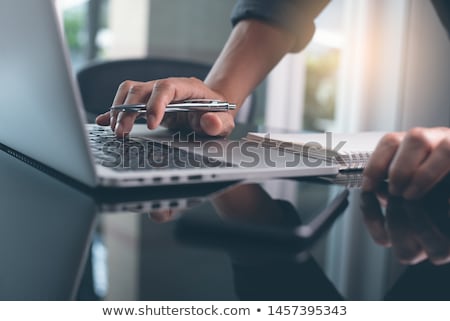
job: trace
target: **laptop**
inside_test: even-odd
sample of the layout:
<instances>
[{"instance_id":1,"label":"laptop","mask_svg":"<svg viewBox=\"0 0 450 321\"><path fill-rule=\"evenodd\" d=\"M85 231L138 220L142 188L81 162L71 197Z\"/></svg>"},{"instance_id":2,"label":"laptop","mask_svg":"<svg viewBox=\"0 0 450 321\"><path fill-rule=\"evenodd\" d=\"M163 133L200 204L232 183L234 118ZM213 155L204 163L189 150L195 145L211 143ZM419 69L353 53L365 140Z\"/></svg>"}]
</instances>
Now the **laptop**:
<instances>
[{"instance_id":1,"label":"laptop","mask_svg":"<svg viewBox=\"0 0 450 321\"><path fill-rule=\"evenodd\" d=\"M338 174L338 167L322 163L305 161L300 156L262 147L243 141L231 141L226 139L204 140L194 137L171 133L163 128L151 131L143 125L136 124L127 141L118 141L110 130L94 125L87 125L80 93L73 73L63 35L61 18L56 9L55 1L3 0L0 4L0 41L2 45L0 64L0 95L1 107L0 146L16 156L41 168L49 169L90 187L131 187L231 181L253 178L324 175Z\"/></svg>"}]
</instances>

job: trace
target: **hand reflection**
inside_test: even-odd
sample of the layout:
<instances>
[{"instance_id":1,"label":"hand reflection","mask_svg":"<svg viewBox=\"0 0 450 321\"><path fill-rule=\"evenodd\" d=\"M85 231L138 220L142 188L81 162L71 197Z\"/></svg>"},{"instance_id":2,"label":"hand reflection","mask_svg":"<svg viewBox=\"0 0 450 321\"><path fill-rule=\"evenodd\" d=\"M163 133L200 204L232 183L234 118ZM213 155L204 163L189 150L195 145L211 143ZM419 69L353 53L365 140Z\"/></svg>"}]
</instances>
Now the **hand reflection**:
<instances>
[{"instance_id":1,"label":"hand reflection","mask_svg":"<svg viewBox=\"0 0 450 321\"><path fill-rule=\"evenodd\" d=\"M409 201L401 198L389 196L381 192L376 194L365 192L361 194L362 202L361 208L364 216L364 220L369 232L376 243L386 247L392 247L394 253L403 264L416 264L428 259L435 265L442 265L450 262L450 229L449 202L448 195L440 193L419 201Z\"/></svg>"},{"instance_id":2,"label":"hand reflection","mask_svg":"<svg viewBox=\"0 0 450 321\"><path fill-rule=\"evenodd\" d=\"M232 264L235 288L238 298L242 300L281 300L285 301L292 300L296 301L313 300L342 300L342 296L328 279L313 257L305 252L303 257L295 256L289 251L282 253L287 248L279 247L271 248L268 242L260 248L255 243L248 247L241 243L236 247L228 247L227 251ZM278 227L293 228L302 223L296 210L290 202L278 199L274 199L264 190L260 184L245 184L233 188L213 198L213 204L222 220L236 220L243 223L251 223L255 225Z\"/></svg>"},{"instance_id":3,"label":"hand reflection","mask_svg":"<svg viewBox=\"0 0 450 321\"><path fill-rule=\"evenodd\" d=\"M153 204L152 209L140 212L147 215L150 220L156 223L167 223L175 220L179 218L182 212L201 203L203 201L198 198L193 198L189 199L176 199L161 201ZM159 206L153 206L157 204Z\"/></svg>"},{"instance_id":4,"label":"hand reflection","mask_svg":"<svg viewBox=\"0 0 450 321\"><path fill-rule=\"evenodd\" d=\"M221 218L227 220L235 220L243 223L248 222L256 225L277 226L290 226L294 227L301 223L294 208L289 203L279 200L275 200L258 184L244 184L232 188L224 193L220 193L211 200Z\"/></svg>"}]
</instances>

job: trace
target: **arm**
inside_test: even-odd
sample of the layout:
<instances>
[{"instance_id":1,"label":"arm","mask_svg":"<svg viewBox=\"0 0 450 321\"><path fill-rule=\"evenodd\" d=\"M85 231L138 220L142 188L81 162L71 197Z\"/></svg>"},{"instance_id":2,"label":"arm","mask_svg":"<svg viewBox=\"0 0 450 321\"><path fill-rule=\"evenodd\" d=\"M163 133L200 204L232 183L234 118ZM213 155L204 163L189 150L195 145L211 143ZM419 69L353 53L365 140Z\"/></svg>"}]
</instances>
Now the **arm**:
<instances>
[{"instance_id":1,"label":"arm","mask_svg":"<svg viewBox=\"0 0 450 321\"><path fill-rule=\"evenodd\" d=\"M295 36L277 27L255 20L243 20L233 30L228 41L212 68L205 81L205 85L224 96L228 100L234 102L240 107L245 99L266 76L270 71L283 57L287 53L292 49L295 43ZM224 117L223 127L219 130L220 126L217 127L218 132L209 132L210 135L218 134L227 135L233 128L226 125L227 113L215 114L210 113L203 116L205 118L211 119L215 116L220 117ZM233 117L236 115L237 111L231 113Z\"/></svg>"},{"instance_id":2,"label":"arm","mask_svg":"<svg viewBox=\"0 0 450 321\"><path fill-rule=\"evenodd\" d=\"M240 0L234 8L232 21L235 26L225 46L204 83L195 79L179 78L172 78L142 83L143 82L126 81L119 88L113 104L122 104L147 103L147 124L149 129L154 129L162 122L169 127L189 127L196 131L211 135L228 135L234 127L234 117L237 111L224 113L206 113L202 115L195 113L181 113L169 115L164 115L164 107L172 101L193 98L225 99L240 106L244 100L257 85L287 52L300 50L308 43L314 32L314 19L330 0ZM110 125L119 137L126 135L132 128L136 115L129 113L108 113L100 115L97 119L97 123L101 125Z\"/></svg>"},{"instance_id":3,"label":"arm","mask_svg":"<svg viewBox=\"0 0 450 321\"><path fill-rule=\"evenodd\" d=\"M246 98L257 85L283 57L286 53L300 51L310 42L315 30L314 19L330 1L328 0L241 0L235 5L232 15L232 22L235 27L228 41L205 82L212 88L217 88L230 94L239 105ZM235 80L239 80L239 85L236 85Z\"/></svg>"},{"instance_id":4,"label":"arm","mask_svg":"<svg viewBox=\"0 0 450 321\"><path fill-rule=\"evenodd\" d=\"M165 106L172 101L193 98L210 98L223 99L238 104L238 109L245 99L264 77L295 44L295 36L277 27L255 20L243 20L236 25L222 51L212 68L204 83L196 79L190 78L171 78L147 82L124 81L119 88L112 105L123 104L147 103L147 125L150 130L156 128L163 120ZM200 116L193 113L189 115L176 115L177 119L166 119L178 127L185 123L195 130L212 136L229 134L234 126L234 118L236 111L213 113L206 113ZM118 113L110 114L109 112L101 115L97 119L97 123L101 125L110 125L121 138L131 130L137 115L132 113Z\"/></svg>"}]
</instances>

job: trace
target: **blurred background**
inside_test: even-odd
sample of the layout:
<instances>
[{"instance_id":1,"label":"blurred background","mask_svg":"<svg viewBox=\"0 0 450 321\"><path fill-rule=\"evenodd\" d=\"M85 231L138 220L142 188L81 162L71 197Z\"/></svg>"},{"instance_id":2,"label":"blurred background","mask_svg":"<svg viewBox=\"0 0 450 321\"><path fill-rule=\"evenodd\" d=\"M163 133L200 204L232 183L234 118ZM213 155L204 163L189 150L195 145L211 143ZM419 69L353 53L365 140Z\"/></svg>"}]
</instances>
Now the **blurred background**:
<instances>
[{"instance_id":1,"label":"blurred background","mask_svg":"<svg viewBox=\"0 0 450 321\"><path fill-rule=\"evenodd\" d=\"M319 131L398 130L419 126L450 126L450 96L447 88L450 81L450 42L429 0L333 0L316 20L316 33L308 47L300 53L288 55L256 90L252 116L248 121L256 124L293 130L301 129ZM57 0L62 17L67 40L75 71L94 61L147 57L163 57L212 64L217 56L231 31L230 14L235 0Z\"/></svg>"}]
</instances>

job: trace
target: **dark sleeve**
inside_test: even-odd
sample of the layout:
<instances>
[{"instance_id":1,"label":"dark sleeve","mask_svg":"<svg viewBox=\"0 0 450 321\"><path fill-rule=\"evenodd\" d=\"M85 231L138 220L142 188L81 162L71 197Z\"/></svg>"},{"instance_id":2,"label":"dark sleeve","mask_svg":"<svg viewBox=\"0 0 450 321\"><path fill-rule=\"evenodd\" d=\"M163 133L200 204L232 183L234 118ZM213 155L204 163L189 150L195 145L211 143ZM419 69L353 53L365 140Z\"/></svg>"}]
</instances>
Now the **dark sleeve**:
<instances>
[{"instance_id":1,"label":"dark sleeve","mask_svg":"<svg viewBox=\"0 0 450 321\"><path fill-rule=\"evenodd\" d=\"M440 19L443 25L446 30L449 37L450 37L450 1L448 0L431 0L435 8L436 12Z\"/></svg>"},{"instance_id":2,"label":"dark sleeve","mask_svg":"<svg viewBox=\"0 0 450 321\"><path fill-rule=\"evenodd\" d=\"M297 40L297 44L295 49L300 50L310 41L315 29L314 24L314 20L331 0L239 0L236 4L232 12L231 19L233 26L242 20L249 19L257 19L274 25L284 29L296 36Z\"/></svg>"}]
</instances>

